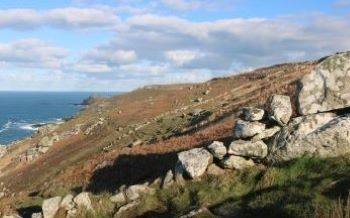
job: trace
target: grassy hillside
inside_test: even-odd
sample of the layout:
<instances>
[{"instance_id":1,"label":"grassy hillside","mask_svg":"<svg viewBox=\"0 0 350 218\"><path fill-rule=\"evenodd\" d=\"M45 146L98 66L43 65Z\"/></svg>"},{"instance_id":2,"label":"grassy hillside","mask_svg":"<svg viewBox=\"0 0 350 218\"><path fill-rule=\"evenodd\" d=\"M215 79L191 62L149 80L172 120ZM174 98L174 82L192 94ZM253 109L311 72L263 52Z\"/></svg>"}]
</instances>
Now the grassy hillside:
<instances>
[{"instance_id":1,"label":"grassy hillside","mask_svg":"<svg viewBox=\"0 0 350 218\"><path fill-rule=\"evenodd\" d=\"M312 70L314 66L313 62L293 64L284 64L256 70L252 72L226 78L214 79L202 84L191 84L145 87L126 94L97 102L71 120L62 125L56 130L57 134L63 135L78 126L82 130L79 134L62 139L57 143L46 153L33 161L27 162L19 161L18 156L27 149L36 145L43 135L36 135L12 147L8 155L0 161L0 180L15 196L0 199L1 210L30 207L40 203L40 199L81 190L88 190L97 195L111 193L124 184L128 185L151 181L161 176L174 165L176 158L176 152L189 148L205 145L214 140L230 141L235 120L233 116L242 105L261 106L272 93L289 94L295 101L295 96L296 82L301 77ZM104 120L103 124L98 126L89 134L84 134L88 128L95 124L100 118ZM154 199L155 203L165 201L166 196ZM142 141L141 145L129 147L134 141ZM213 199L213 203L219 203L221 199ZM215 183L215 179L208 179L211 181Z\"/></svg>"}]
</instances>

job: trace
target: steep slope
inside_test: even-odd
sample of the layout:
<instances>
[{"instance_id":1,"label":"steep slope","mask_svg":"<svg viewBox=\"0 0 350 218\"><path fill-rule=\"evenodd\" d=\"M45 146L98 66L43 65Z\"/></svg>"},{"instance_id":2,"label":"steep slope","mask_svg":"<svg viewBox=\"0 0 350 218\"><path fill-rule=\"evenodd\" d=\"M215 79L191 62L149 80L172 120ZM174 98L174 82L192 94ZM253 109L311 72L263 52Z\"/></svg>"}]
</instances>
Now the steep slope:
<instances>
[{"instance_id":1,"label":"steep slope","mask_svg":"<svg viewBox=\"0 0 350 218\"><path fill-rule=\"evenodd\" d=\"M186 84L163 86L152 86L139 89L121 96L114 97L94 104L74 118L52 130L45 131L12 146L6 156L0 160L1 180L4 187L9 190L5 197L0 200L0 207L3 212L12 208L25 207L19 202L25 202L37 197L44 197L53 196L73 190L85 189L97 193L114 191L124 184L130 185L153 180L164 174L176 162L176 152L188 148L199 146L214 140L230 140L231 133L234 120L233 114L243 105L261 106L272 93L289 94L295 100L296 81L312 70L315 65L314 61L304 63L284 64L256 70L252 72L226 78L214 79L202 84ZM58 136L59 140L55 141L48 151L33 158L28 158L28 149L38 146L46 135L50 138Z\"/></svg>"}]
</instances>

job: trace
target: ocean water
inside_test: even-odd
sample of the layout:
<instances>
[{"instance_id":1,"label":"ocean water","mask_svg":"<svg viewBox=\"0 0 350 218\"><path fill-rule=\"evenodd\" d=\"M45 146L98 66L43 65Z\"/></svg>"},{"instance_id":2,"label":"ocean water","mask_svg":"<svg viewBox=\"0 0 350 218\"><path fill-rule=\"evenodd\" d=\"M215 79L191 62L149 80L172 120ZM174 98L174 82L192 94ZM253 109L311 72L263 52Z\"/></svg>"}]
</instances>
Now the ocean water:
<instances>
[{"instance_id":1,"label":"ocean water","mask_svg":"<svg viewBox=\"0 0 350 218\"><path fill-rule=\"evenodd\" d=\"M75 104L80 104L82 100L88 97L92 94L99 96L110 96L119 94L121 93L100 93L78 92L0 92L0 144L6 144L22 139L31 135L38 129L32 125L47 123L58 123L63 121L63 118L67 118L79 112L84 107Z\"/></svg>"}]
</instances>

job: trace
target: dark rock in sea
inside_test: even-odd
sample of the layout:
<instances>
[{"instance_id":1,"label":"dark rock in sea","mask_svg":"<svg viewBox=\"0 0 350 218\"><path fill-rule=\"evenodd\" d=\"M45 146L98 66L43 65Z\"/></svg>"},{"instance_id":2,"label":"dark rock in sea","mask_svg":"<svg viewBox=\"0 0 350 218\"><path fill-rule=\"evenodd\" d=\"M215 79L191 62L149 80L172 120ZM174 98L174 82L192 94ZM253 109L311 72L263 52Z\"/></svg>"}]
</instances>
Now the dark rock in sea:
<instances>
[{"instance_id":1,"label":"dark rock in sea","mask_svg":"<svg viewBox=\"0 0 350 218\"><path fill-rule=\"evenodd\" d=\"M48 125L48 123L39 123L31 125L31 127L35 129L38 128Z\"/></svg>"},{"instance_id":2,"label":"dark rock in sea","mask_svg":"<svg viewBox=\"0 0 350 218\"><path fill-rule=\"evenodd\" d=\"M95 103L103 97L99 97L92 95L82 101L80 104L74 104L77 106L87 106L91 105Z\"/></svg>"}]
</instances>

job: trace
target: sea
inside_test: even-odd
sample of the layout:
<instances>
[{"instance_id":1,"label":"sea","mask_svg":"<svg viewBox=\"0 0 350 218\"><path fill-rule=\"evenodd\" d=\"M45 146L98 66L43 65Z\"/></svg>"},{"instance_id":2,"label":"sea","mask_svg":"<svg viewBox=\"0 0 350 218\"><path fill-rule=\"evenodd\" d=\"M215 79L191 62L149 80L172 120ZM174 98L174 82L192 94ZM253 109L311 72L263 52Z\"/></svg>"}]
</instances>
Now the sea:
<instances>
[{"instance_id":1,"label":"sea","mask_svg":"<svg viewBox=\"0 0 350 218\"><path fill-rule=\"evenodd\" d=\"M76 114L85 107L79 104L85 99L92 95L97 96L108 96L118 95L121 93L113 92L99 93L93 92L0 92L0 145L5 145L32 135L40 125L52 123L62 123L66 117L68 118Z\"/></svg>"}]
</instances>

